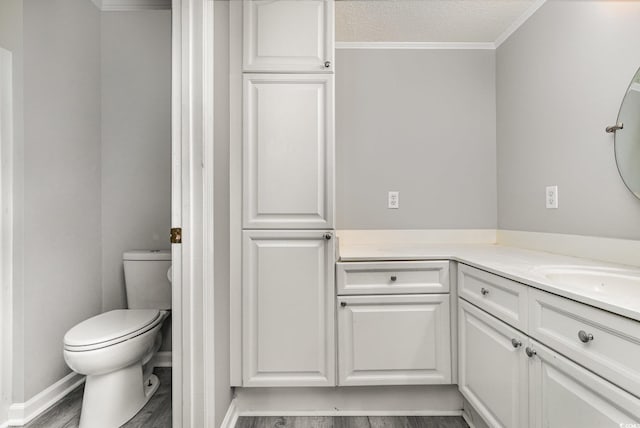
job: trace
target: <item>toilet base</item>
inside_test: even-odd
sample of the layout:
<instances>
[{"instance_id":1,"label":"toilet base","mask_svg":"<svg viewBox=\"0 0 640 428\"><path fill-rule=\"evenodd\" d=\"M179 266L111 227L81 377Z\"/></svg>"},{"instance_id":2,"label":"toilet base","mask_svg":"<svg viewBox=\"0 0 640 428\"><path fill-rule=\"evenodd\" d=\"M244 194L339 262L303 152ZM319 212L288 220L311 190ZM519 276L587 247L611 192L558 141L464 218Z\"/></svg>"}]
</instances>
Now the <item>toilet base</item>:
<instances>
[{"instance_id":1,"label":"toilet base","mask_svg":"<svg viewBox=\"0 0 640 428\"><path fill-rule=\"evenodd\" d=\"M150 375L146 381L143 378L143 369L142 364L138 363L117 371L102 375L87 376L85 386L80 421L79 428L115 428L119 427L131 419L142 409L159 387L159 380L156 375Z\"/></svg>"}]
</instances>

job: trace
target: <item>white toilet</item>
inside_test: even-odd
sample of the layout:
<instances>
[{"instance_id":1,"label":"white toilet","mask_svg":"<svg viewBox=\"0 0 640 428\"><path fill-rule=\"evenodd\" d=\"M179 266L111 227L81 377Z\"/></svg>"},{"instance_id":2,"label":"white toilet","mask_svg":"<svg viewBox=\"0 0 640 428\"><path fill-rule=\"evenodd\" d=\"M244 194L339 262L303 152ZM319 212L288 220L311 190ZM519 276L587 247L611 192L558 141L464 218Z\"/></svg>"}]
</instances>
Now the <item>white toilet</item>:
<instances>
[{"instance_id":1,"label":"white toilet","mask_svg":"<svg viewBox=\"0 0 640 428\"><path fill-rule=\"evenodd\" d=\"M123 258L128 309L110 311L85 320L69 330L64 337L64 358L69 367L76 372L86 376L80 423L80 428L117 428L133 417L147 402L159 386L159 380L153 373L152 359L162 343L160 330L164 321L170 315L171 301L171 286L168 272L171 266L171 255L169 251L144 250L125 252Z\"/></svg>"}]
</instances>

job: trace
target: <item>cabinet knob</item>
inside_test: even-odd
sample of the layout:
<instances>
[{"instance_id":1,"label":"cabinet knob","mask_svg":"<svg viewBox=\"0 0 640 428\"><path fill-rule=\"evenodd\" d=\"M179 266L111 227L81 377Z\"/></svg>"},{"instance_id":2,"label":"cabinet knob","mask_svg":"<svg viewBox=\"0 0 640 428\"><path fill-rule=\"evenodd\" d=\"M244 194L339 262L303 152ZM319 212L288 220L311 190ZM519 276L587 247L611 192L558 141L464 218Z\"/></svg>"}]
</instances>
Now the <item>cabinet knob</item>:
<instances>
[{"instance_id":1,"label":"cabinet knob","mask_svg":"<svg viewBox=\"0 0 640 428\"><path fill-rule=\"evenodd\" d=\"M341 303L340 301L340 305L341 307L345 307L347 306L347 302L343 301Z\"/></svg>"},{"instance_id":2,"label":"cabinet knob","mask_svg":"<svg viewBox=\"0 0 640 428\"><path fill-rule=\"evenodd\" d=\"M585 332L584 330L580 330L578 333L578 337L581 342L586 343L587 343L593 340L594 338L593 334Z\"/></svg>"},{"instance_id":3,"label":"cabinet knob","mask_svg":"<svg viewBox=\"0 0 640 428\"><path fill-rule=\"evenodd\" d=\"M394 282L397 280L397 276L393 275L390 277L390 279L393 283Z\"/></svg>"},{"instance_id":4,"label":"cabinet knob","mask_svg":"<svg viewBox=\"0 0 640 428\"><path fill-rule=\"evenodd\" d=\"M537 352L533 349L529 347L526 347L525 351L527 356L530 358L531 358L537 354Z\"/></svg>"},{"instance_id":5,"label":"cabinet knob","mask_svg":"<svg viewBox=\"0 0 640 428\"><path fill-rule=\"evenodd\" d=\"M521 341L514 338L511 341L511 343L514 348L518 348L518 347L522 346L522 342Z\"/></svg>"},{"instance_id":6,"label":"cabinet knob","mask_svg":"<svg viewBox=\"0 0 640 428\"><path fill-rule=\"evenodd\" d=\"M482 289L481 287L481 293L484 297L485 296L489 294L489 290L483 287Z\"/></svg>"},{"instance_id":7,"label":"cabinet knob","mask_svg":"<svg viewBox=\"0 0 640 428\"><path fill-rule=\"evenodd\" d=\"M332 238L332 234L330 233L325 233L324 235L324 239L327 240L331 240Z\"/></svg>"},{"instance_id":8,"label":"cabinet knob","mask_svg":"<svg viewBox=\"0 0 640 428\"><path fill-rule=\"evenodd\" d=\"M325 61L324 63L324 67L326 68L330 68L331 66L331 62L329 61Z\"/></svg>"}]
</instances>

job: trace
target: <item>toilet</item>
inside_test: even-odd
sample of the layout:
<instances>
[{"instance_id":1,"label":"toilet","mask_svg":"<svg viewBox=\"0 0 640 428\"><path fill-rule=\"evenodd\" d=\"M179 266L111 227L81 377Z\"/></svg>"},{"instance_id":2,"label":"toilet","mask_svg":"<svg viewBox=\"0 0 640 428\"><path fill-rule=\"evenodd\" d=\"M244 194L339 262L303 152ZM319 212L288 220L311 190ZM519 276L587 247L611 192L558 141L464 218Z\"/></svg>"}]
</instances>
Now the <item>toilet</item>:
<instances>
[{"instance_id":1,"label":"toilet","mask_svg":"<svg viewBox=\"0 0 640 428\"><path fill-rule=\"evenodd\" d=\"M88 319L71 328L64 337L64 358L68 366L76 372L86 376L80 423L79 428L115 428L124 424L139 412L158 388L159 380L153 373L153 357L162 344L161 328L165 319L169 316L171 305L171 287L170 280L171 256L170 251L154 250L125 251L123 258L128 309L113 310Z\"/></svg>"}]
</instances>

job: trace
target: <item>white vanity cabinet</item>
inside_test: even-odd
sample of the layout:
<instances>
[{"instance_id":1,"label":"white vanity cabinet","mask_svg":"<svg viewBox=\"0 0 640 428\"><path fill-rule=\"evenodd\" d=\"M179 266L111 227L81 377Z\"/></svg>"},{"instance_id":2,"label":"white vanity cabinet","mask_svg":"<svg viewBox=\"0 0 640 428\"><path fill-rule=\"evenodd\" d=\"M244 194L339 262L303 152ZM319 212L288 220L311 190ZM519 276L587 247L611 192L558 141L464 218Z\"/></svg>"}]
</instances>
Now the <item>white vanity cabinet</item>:
<instances>
[{"instance_id":1,"label":"white vanity cabinet","mask_svg":"<svg viewBox=\"0 0 640 428\"><path fill-rule=\"evenodd\" d=\"M452 384L451 318L449 272L449 261L407 261L339 262L336 267L338 297L337 302L338 338L338 384L342 386L369 385L409 385Z\"/></svg>"},{"instance_id":2,"label":"white vanity cabinet","mask_svg":"<svg viewBox=\"0 0 640 428\"><path fill-rule=\"evenodd\" d=\"M501 288L503 296L512 296L502 299L502 304L488 304L481 294L464 292L465 284L459 287L459 389L490 427L564 428L569 427L615 428L640 421L640 400L638 396L638 335L640 323L608 312L521 284L481 270L460 264L458 272L459 279L480 278L478 286L491 291ZM528 321L521 316L528 313ZM525 296L523 306L521 296Z\"/></svg>"},{"instance_id":3,"label":"white vanity cabinet","mask_svg":"<svg viewBox=\"0 0 640 428\"><path fill-rule=\"evenodd\" d=\"M451 366L449 300L449 295L433 294L435 295L363 296L342 296L338 298L339 361L339 385L399 385L422 384L451 384Z\"/></svg>"},{"instance_id":4,"label":"white vanity cabinet","mask_svg":"<svg viewBox=\"0 0 640 428\"><path fill-rule=\"evenodd\" d=\"M243 179L243 228L248 229L332 229L334 225L334 172L333 75L303 74L263 74L244 74Z\"/></svg>"},{"instance_id":5,"label":"white vanity cabinet","mask_svg":"<svg viewBox=\"0 0 640 428\"><path fill-rule=\"evenodd\" d=\"M640 400L547 347L531 339L529 346L530 352L535 352L530 361L529 381L530 419L529 428L558 428L577 427L612 428L637 426L640 420Z\"/></svg>"},{"instance_id":6,"label":"white vanity cabinet","mask_svg":"<svg viewBox=\"0 0 640 428\"><path fill-rule=\"evenodd\" d=\"M334 49L334 0L244 0L243 17L244 34L243 41L243 71L248 72L288 72L286 73L333 71Z\"/></svg>"},{"instance_id":7,"label":"white vanity cabinet","mask_svg":"<svg viewBox=\"0 0 640 428\"><path fill-rule=\"evenodd\" d=\"M524 351L528 339L526 335L511 327L464 300L459 299L458 316L459 389L467 399L491 427L526 427L528 423L528 360L525 356Z\"/></svg>"},{"instance_id":8,"label":"white vanity cabinet","mask_svg":"<svg viewBox=\"0 0 640 428\"><path fill-rule=\"evenodd\" d=\"M335 386L334 268L335 254L334 239L327 239L331 234L318 231L244 231L243 282L243 386Z\"/></svg>"}]
</instances>

